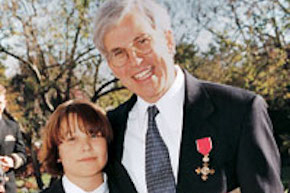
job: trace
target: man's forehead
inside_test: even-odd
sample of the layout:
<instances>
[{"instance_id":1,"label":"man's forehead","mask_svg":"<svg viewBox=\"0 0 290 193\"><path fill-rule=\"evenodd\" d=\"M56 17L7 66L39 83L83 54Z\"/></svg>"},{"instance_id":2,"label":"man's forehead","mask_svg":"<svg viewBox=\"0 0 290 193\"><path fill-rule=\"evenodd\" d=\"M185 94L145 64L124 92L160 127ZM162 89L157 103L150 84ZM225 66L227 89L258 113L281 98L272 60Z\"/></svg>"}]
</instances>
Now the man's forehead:
<instances>
[{"instance_id":1,"label":"man's forehead","mask_svg":"<svg viewBox=\"0 0 290 193\"><path fill-rule=\"evenodd\" d=\"M134 41L144 34L148 34L153 32L154 30L151 25L146 19L145 17L140 14L129 14L125 16L105 34L104 41L105 47L110 50L114 49L115 48L122 47L126 46Z\"/></svg>"}]
</instances>

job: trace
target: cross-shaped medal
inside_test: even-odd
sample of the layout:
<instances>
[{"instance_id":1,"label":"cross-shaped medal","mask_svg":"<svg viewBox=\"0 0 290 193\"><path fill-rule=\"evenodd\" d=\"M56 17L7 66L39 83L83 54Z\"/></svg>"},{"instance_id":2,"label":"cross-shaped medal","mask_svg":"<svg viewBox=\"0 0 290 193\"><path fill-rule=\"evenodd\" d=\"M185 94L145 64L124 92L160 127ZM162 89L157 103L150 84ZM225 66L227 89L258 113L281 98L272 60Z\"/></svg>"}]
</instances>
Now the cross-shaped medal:
<instances>
[{"instance_id":1,"label":"cross-shaped medal","mask_svg":"<svg viewBox=\"0 0 290 193\"><path fill-rule=\"evenodd\" d=\"M209 155L210 151L211 153L212 147L212 142L210 137L206 137L201 139L196 140L197 150L200 153L204 156L202 159L203 164L203 168L199 167L194 171L199 175L201 175L201 179L204 181L206 181L208 179L208 175L211 174L212 176L215 172L215 170L209 168L209 160L210 162Z\"/></svg>"},{"instance_id":2,"label":"cross-shaped medal","mask_svg":"<svg viewBox=\"0 0 290 193\"><path fill-rule=\"evenodd\" d=\"M203 163L203 167L202 168L198 167L195 171L199 176L201 173L201 178L204 182L205 181L208 179L208 175L211 174L212 176L215 172L215 171L214 169L210 169L208 163L204 162L206 163Z\"/></svg>"}]
</instances>

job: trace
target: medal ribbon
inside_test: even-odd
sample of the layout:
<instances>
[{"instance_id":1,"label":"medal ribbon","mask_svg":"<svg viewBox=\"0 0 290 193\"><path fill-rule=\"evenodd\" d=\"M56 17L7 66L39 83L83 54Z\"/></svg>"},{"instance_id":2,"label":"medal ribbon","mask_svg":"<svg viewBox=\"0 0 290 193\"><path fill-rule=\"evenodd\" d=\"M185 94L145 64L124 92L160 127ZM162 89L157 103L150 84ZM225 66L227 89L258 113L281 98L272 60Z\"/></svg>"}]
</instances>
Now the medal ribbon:
<instances>
[{"instance_id":1,"label":"medal ribbon","mask_svg":"<svg viewBox=\"0 0 290 193\"><path fill-rule=\"evenodd\" d=\"M212 149L212 142L210 137L206 137L201 139L196 140L197 150L200 153L205 156L206 155L208 155Z\"/></svg>"}]
</instances>

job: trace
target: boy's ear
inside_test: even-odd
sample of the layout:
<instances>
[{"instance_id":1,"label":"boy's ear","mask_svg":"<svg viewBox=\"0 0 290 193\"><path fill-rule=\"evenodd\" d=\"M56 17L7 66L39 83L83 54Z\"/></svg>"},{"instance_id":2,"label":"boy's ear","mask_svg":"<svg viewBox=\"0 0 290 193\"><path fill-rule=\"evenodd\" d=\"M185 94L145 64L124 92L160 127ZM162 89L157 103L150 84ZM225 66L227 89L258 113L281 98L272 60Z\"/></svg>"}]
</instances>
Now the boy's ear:
<instances>
[{"instance_id":1,"label":"boy's ear","mask_svg":"<svg viewBox=\"0 0 290 193\"><path fill-rule=\"evenodd\" d=\"M163 33L165 33L165 37L167 41L167 45L170 52L171 53L174 55L176 50L174 49L176 49L175 46L176 46L175 41L173 34L171 30L168 30Z\"/></svg>"}]
</instances>

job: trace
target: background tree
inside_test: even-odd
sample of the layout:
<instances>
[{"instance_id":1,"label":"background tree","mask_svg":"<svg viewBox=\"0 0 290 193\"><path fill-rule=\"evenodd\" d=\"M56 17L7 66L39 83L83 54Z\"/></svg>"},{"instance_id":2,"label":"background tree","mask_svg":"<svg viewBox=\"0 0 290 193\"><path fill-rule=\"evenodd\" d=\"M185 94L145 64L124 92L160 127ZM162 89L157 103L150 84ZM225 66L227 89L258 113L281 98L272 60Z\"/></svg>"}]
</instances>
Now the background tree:
<instances>
[{"instance_id":1,"label":"background tree","mask_svg":"<svg viewBox=\"0 0 290 193\"><path fill-rule=\"evenodd\" d=\"M193 1L189 3L188 8L194 10L190 15L196 22L197 31L204 33L209 33L212 38L207 50L203 51L199 51L199 46L193 44L189 41L184 41L178 46L176 59L193 74L202 79L224 83L247 89L255 92L263 96L267 101L269 105L269 112L274 125L274 130L279 147L282 154L282 161L283 165L290 165L290 72L290 46L289 42L290 32L290 0L232 0L220 1L218 0L207 4L203 1Z\"/></svg>"},{"instance_id":2,"label":"background tree","mask_svg":"<svg viewBox=\"0 0 290 193\"><path fill-rule=\"evenodd\" d=\"M106 87L109 87L110 91L121 88L116 88L115 79L105 82L99 78L99 67L103 60L96 50L91 40L92 28L92 13L98 5L95 1L83 0L70 1L66 0L48 2L31 0L27 1L5 0L0 3L2 13L2 22L0 45L0 52L4 56L8 56L17 60L19 64L19 72L12 78L11 82L13 89L21 94L16 101L20 106L24 107L24 116L18 118L27 130L37 130L43 126L48 115L54 110L56 106L72 97L71 95L74 90L82 90L95 102L101 96L103 91L107 93Z\"/></svg>"},{"instance_id":3,"label":"background tree","mask_svg":"<svg viewBox=\"0 0 290 193\"><path fill-rule=\"evenodd\" d=\"M51 112L62 102L75 97L85 97L107 109L113 108L128 98L131 94L103 68L106 64L103 58L94 47L92 40L93 16L101 0L53 0L49 1L35 0L0 0L0 80L10 87L13 104L9 109L25 130L29 148L34 151L34 145L39 139L39 131L44 125ZM177 52L175 58L180 65L194 75L199 78L211 81L224 83L248 89L262 95L268 102L271 116L281 151L284 157L283 165L288 163L290 149L290 101L290 69L289 62L290 50L289 40L290 13L290 0L194 0L158 0L166 6L171 15L174 32L177 42ZM17 72L12 76L7 78L3 75L4 69L2 64L11 62L16 61L19 67Z\"/></svg>"},{"instance_id":4,"label":"background tree","mask_svg":"<svg viewBox=\"0 0 290 193\"><path fill-rule=\"evenodd\" d=\"M117 80L114 78L107 80L102 79L99 74L99 69L103 60L99 53L96 51L92 41L93 13L98 5L98 2L86 0L57 0L49 2L45 1L29 0L25 1L11 0L4 0L0 2L0 15L1 19L0 24L0 62L4 62L16 60L19 66L18 72L10 79L11 92L16 93L12 101L14 106L22 107L11 111L17 120L25 130L25 139L31 154L34 167L38 167L35 153L36 151L34 144L39 139L40 129L44 126L48 116L59 104L74 97L75 93L82 91L83 95L95 102L102 96L115 90L124 89L120 84L116 84ZM39 168L35 168L40 188L42 186L39 172ZM101 103L107 106L107 103L103 102Z\"/></svg>"}]
</instances>

